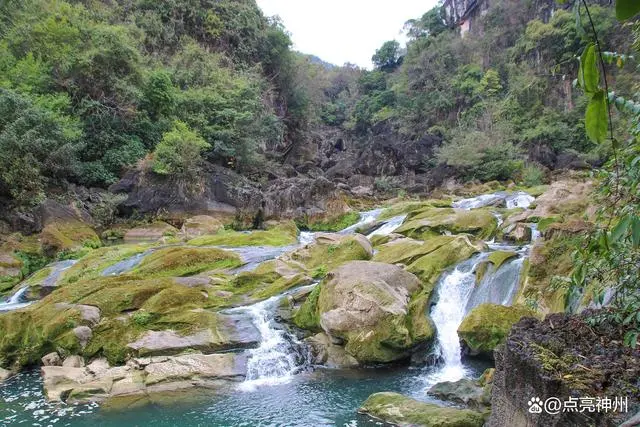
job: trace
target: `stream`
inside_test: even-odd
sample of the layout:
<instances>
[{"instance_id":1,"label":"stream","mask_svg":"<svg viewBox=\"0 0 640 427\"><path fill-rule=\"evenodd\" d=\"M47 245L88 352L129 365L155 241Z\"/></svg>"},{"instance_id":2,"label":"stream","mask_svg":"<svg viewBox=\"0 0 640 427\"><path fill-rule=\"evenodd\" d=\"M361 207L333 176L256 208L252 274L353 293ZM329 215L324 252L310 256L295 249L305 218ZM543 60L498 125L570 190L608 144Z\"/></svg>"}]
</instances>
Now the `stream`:
<instances>
[{"instance_id":1,"label":"stream","mask_svg":"<svg viewBox=\"0 0 640 427\"><path fill-rule=\"evenodd\" d=\"M278 323L276 315L278 305L287 292L252 305L228 309L224 312L249 316L260 335L260 345L247 351L247 376L244 381L221 390L199 390L176 393L148 404L120 410L102 408L97 405L71 405L47 403L42 394L40 377L36 371L23 372L0 384L0 425L69 426L122 426L126 425L183 426L378 426L382 424L357 413L357 408L370 394L380 391L395 391L422 400L443 404L425 393L435 383L479 376L488 365L484 362L467 361L461 358L457 329L466 314L474 307L485 302L510 305L517 290L521 266L530 246L519 247L489 242L490 250L516 250L520 256L506 262L496 273L490 265L479 285L475 284L475 267L486 258L489 252L482 253L460 263L444 273L436 285L434 302L430 313L437 330L437 339L432 351L438 364L430 366L395 366L382 368L330 369L312 366L308 349L289 329ZM297 247L314 241L314 233L301 233L298 244L279 248L252 247L230 248L240 254L246 264L236 271L246 271ZM455 208L473 209L502 202L508 206L527 207L534 199L526 193L498 193L457 201ZM121 274L135 267L149 251L118 263L102 272L103 276ZM340 233L352 233L375 223L383 209L362 212L359 222L345 229ZM407 215L401 215L390 219L368 233L368 237L389 234L402 224ZM6 304L23 304L19 290Z\"/></svg>"}]
</instances>

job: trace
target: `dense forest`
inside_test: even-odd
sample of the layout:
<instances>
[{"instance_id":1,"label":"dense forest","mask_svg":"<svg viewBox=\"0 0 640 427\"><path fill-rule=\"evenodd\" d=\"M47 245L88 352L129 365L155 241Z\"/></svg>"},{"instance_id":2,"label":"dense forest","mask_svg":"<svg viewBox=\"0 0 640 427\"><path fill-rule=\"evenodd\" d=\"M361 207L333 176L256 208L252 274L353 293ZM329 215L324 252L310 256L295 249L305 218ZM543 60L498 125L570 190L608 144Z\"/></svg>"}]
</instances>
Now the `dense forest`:
<instances>
[{"instance_id":1,"label":"dense forest","mask_svg":"<svg viewBox=\"0 0 640 427\"><path fill-rule=\"evenodd\" d=\"M584 100L572 86L577 74L577 55L590 36L577 23L572 10L558 9L550 19L542 20L551 4L505 0L495 2L477 25L482 29L460 38L457 29L446 26L439 6L404 27L410 39L406 49L393 40L382 45L372 58L375 68L369 71L350 65L334 66L292 50L289 36L279 20L264 16L253 1L104 2L100 1L4 1L1 20L0 105L0 194L14 205L37 205L50 190L69 182L87 186L105 187L117 181L125 171L142 160L158 174L183 177L196 173L202 160L228 167L258 179L270 165L281 163L302 149L337 134L352 142L351 148L361 149L371 143L377 133L391 134L393 139L415 141L430 135L437 137L414 163L417 174L432 172L465 180L517 180L531 185L544 182L550 169L603 164L610 148L591 143L584 133ZM630 31L616 22L612 8L595 6L590 9L605 49L625 51L630 47ZM633 76L612 66L616 89L632 94ZM378 186L384 189L393 184L378 176Z\"/></svg>"}]
</instances>

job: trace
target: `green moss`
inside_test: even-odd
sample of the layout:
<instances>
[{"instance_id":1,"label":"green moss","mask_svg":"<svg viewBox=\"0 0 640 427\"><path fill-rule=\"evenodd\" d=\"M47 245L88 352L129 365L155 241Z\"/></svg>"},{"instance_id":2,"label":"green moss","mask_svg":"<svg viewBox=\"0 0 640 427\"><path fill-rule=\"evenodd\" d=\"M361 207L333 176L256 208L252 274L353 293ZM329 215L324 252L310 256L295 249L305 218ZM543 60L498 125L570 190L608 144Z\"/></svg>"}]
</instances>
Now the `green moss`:
<instances>
[{"instance_id":1,"label":"green moss","mask_svg":"<svg viewBox=\"0 0 640 427\"><path fill-rule=\"evenodd\" d=\"M562 221L562 217L554 216L552 217L532 218L532 220L537 220L534 222L537 222L539 231L542 232L546 231L548 227L552 224L557 223Z\"/></svg>"},{"instance_id":2,"label":"green moss","mask_svg":"<svg viewBox=\"0 0 640 427\"><path fill-rule=\"evenodd\" d=\"M397 393L388 392L374 393L363 403L359 411L375 418L391 424L406 426L441 427L481 427L485 424L481 413L465 409L459 409L440 406L415 400Z\"/></svg>"},{"instance_id":3,"label":"green moss","mask_svg":"<svg viewBox=\"0 0 640 427\"><path fill-rule=\"evenodd\" d=\"M45 226L41 233L41 239L44 250L49 253L56 253L62 251L72 251L84 247L96 248L101 246L100 239L94 230L85 223L78 221L59 222L54 222Z\"/></svg>"},{"instance_id":4,"label":"green moss","mask_svg":"<svg viewBox=\"0 0 640 427\"><path fill-rule=\"evenodd\" d=\"M242 265L243 263L238 255L232 252L216 248L172 247L168 247L155 251L144 258L140 264L131 272L147 278L156 277L179 277L192 275L207 271L227 269L238 267Z\"/></svg>"},{"instance_id":5,"label":"green moss","mask_svg":"<svg viewBox=\"0 0 640 427\"><path fill-rule=\"evenodd\" d=\"M286 222L265 230L242 231L221 230L217 234L201 236L189 241L188 244L195 246L226 246L231 247L254 246L283 246L295 244L297 240L298 229L293 222Z\"/></svg>"},{"instance_id":6,"label":"green moss","mask_svg":"<svg viewBox=\"0 0 640 427\"><path fill-rule=\"evenodd\" d=\"M315 331L320 331L320 317L318 307L318 300L320 295L321 285L317 285L313 290L299 309L295 312L293 319L294 324L300 328Z\"/></svg>"},{"instance_id":7,"label":"green moss","mask_svg":"<svg viewBox=\"0 0 640 427\"><path fill-rule=\"evenodd\" d=\"M127 245L109 246L93 250L72 267L62 273L60 280L60 285L63 285L81 280L85 280L100 277L101 273L107 268L119 262L134 256L147 250L150 246L148 245L141 245L129 244Z\"/></svg>"},{"instance_id":8,"label":"green moss","mask_svg":"<svg viewBox=\"0 0 640 427\"><path fill-rule=\"evenodd\" d=\"M22 366L37 364L43 355L52 351L59 351L62 355L76 353L79 349L79 344L74 335L70 334L71 330L80 320L80 315L77 310L69 309L58 309L53 305L37 307L35 304L22 310L0 314L0 366L9 367L15 363Z\"/></svg>"},{"instance_id":9,"label":"green moss","mask_svg":"<svg viewBox=\"0 0 640 427\"><path fill-rule=\"evenodd\" d=\"M312 231L321 231L334 232L342 230L358 222L360 218L360 214L357 212L349 212L340 216L326 220L318 220L316 221L306 218L297 221L297 224L300 229Z\"/></svg>"},{"instance_id":10,"label":"green moss","mask_svg":"<svg viewBox=\"0 0 640 427\"><path fill-rule=\"evenodd\" d=\"M355 260L367 260L371 258L371 255L363 245L368 243L358 239L367 240L363 237L349 236L341 236L339 240L326 244L318 241L313 244L289 254L292 261L302 264L308 271L312 271L323 265L328 271L348 261Z\"/></svg>"},{"instance_id":11,"label":"green moss","mask_svg":"<svg viewBox=\"0 0 640 427\"><path fill-rule=\"evenodd\" d=\"M439 199L428 199L430 200L416 201L405 201L391 205L383 210L379 217L380 220L388 219L397 216L405 214L410 214L417 211L422 211L431 208L450 208L453 202L449 199L437 200Z\"/></svg>"},{"instance_id":12,"label":"green moss","mask_svg":"<svg viewBox=\"0 0 640 427\"><path fill-rule=\"evenodd\" d=\"M508 307L504 305L488 304L482 304L472 310L465 318L457 330L460 337L474 353L481 354L492 354L494 349L505 340L512 326L523 317L535 317L538 315L529 308L518 306L514 306Z\"/></svg>"},{"instance_id":13,"label":"green moss","mask_svg":"<svg viewBox=\"0 0 640 427\"><path fill-rule=\"evenodd\" d=\"M402 234L408 237L425 240L432 237L448 233L458 234L462 233L466 233L474 235L482 239L487 239L494 235L497 228L497 219L490 211L485 209L463 210L447 208L428 208L424 210L413 212L408 218L402 226L395 230L396 233Z\"/></svg>"},{"instance_id":14,"label":"green moss","mask_svg":"<svg viewBox=\"0 0 640 427\"><path fill-rule=\"evenodd\" d=\"M496 271L507 261L518 256L517 252L511 251L494 251L488 255L487 260L494 265L494 271Z\"/></svg>"}]
</instances>

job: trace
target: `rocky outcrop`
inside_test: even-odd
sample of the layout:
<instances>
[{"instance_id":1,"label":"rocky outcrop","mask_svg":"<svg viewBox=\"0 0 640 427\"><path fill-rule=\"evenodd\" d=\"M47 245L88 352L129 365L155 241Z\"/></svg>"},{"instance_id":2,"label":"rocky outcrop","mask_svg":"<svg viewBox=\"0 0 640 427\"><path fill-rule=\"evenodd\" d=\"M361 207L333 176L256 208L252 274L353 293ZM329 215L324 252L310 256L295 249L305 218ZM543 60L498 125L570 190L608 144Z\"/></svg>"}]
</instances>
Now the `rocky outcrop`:
<instances>
[{"instance_id":1,"label":"rocky outcrop","mask_svg":"<svg viewBox=\"0 0 640 427\"><path fill-rule=\"evenodd\" d=\"M8 252L0 252L0 294L12 288L23 278L22 269L23 262L13 254Z\"/></svg>"},{"instance_id":2,"label":"rocky outcrop","mask_svg":"<svg viewBox=\"0 0 640 427\"><path fill-rule=\"evenodd\" d=\"M196 385L204 387L215 387L230 381L241 381L246 374L246 357L232 353L206 355L193 354L171 357L134 358L126 366L112 367L103 359L96 360L87 366L45 366L41 368L46 396L51 401L80 402L101 400L112 397L143 394L162 391L169 391L192 387Z\"/></svg>"},{"instance_id":3,"label":"rocky outcrop","mask_svg":"<svg viewBox=\"0 0 640 427\"><path fill-rule=\"evenodd\" d=\"M329 336L324 333L319 333L306 339L305 342L309 345L313 358L314 364L326 366L330 368L352 368L360 365L354 357L347 353L344 347L333 342Z\"/></svg>"},{"instance_id":4,"label":"rocky outcrop","mask_svg":"<svg viewBox=\"0 0 640 427\"><path fill-rule=\"evenodd\" d=\"M427 321L425 312L413 313L410 306L411 296L419 291L421 284L417 277L396 266L387 264L361 261L353 261L344 264L329 273L327 277L311 295L300 310L305 312L305 319L318 322L323 331L337 342L343 341L346 352L361 363L388 362L407 357L411 349L423 342L433 338L434 332L433 326Z\"/></svg>"},{"instance_id":5,"label":"rocky outcrop","mask_svg":"<svg viewBox=\"0 0 640 427\"><path fill-rule=\"evenodd\" d=\"M487 425L493 427L530 426L534 427L587 426L617 426L640 410L640 397L637 381L640 376L640 350L624 346L623 339L626 330L607 322L588 324L585 317L594 313L580 315L551 314L543 322L532 318L523 319L514 326L505 343L495 351L496 368L492 396L492 413ZM598 398L627 398L627 411L561 411L557 413L550 413L543 408L539 411L529 411L533 397L543 406L548 398L557 398L563 403L571 398L582 406L581 398L592 398L595 407Z\"/></svg>"},{"instance_id":6,"label":"rocky outcrop","mask_svg":"<svg viewBox=\"0 0 640 427\"><path fill-rule=\"evenodd\" d=\"M466 233L474 235L482 239L488 239L495 233L497 226L497 220L493 214L487 210L483 209L466 210L447 208L426 208L428 209L410 213L404 224L395 231L408 237L423 239L444 234L455 234Z\"/></svg>"},{"instance_id":7,"label":"rocky outcrop","mask_svg":"<svg viewBox=\"0 0 640 427\"><path fill-rule=\"evenodd\" d=\"M514 324L524 317L535 317L536 313L527 308L514 306L511 307L486 303L475 307L464 319L458 328L458 334L463 345L464 352L469 355L474 356L480 356L492 358L494 349L505 340L513 324Z\"/></svg>"},{"instance_id":8,"label":"rocky outcrop","mask_svg":"<svg viewBox=\"0 0 640 427\"><path fill-rule=\"evenodd\" d=\"M137 227L127 230L124 236L124 242L133 242L156 241L164 237L170 237L178 234L178 230L174 227L162 221L157 221L150 224Z\"/></svg>"},{"instance_id":9,"label":"rocky outcrop","mask_svg":"<svg viewBox=\"0 0 640 427\"><path fill-rule=\"evenodd\" d=\"M223 228L223 224L219 219L206 215L196 215L198 216L190 217L184 221L181 231L186 238L189 239L208 234L215 234Z\"/></svg>"},{"instance_id":10,"label":"rocky outcrop","mask_svg":"<svg viewBox=\"0 0 640 427\"><path fill-rule=\"evenodd\" d=\"M336 216L343 214L348 208L335 184L321 176L313 178L297 177L281 177L269 182L266 186L256 183L230 170L216 165L206 164L199 182L188 182L178 179L158 175L149 170L137 169L129 171L121 180L110 188L111 192L127 194L127 198L120 206L121 213L128 216L134 212L153 215L162 212L179 217L189 213L207 214L222 218L235 216L249 222L263 219L278 218L292 218Z\"/></svg>"},{"instance_id":11,"label":"rocky outcrop","mask_svg":"<svg viewBox=\"0 0 640 427\"><path fill-rule=\"evenodd\" d=\"M491 368L486 370L480 378L476 379L470 379L464 378L457 381L450 382L448 381L435 384L428 391L429 394L439 399L463 405L469 408L483 412L490 409L492 384L493 380L494 370L495 369Z\"/></svg>"},{"instance_id":12,"label":"rocky outcrop","mask_svg":"<svg viewBox=\"0 0 640 427\"><path fill-rule=\"evenodd\" d=\"M432 427L482 427L484 423L483 415L472 410L438 406L434 404L422 402L397 393L386 392L372 394L357 411L387 423L399 426Z\"/></svg>"}]
</instances>

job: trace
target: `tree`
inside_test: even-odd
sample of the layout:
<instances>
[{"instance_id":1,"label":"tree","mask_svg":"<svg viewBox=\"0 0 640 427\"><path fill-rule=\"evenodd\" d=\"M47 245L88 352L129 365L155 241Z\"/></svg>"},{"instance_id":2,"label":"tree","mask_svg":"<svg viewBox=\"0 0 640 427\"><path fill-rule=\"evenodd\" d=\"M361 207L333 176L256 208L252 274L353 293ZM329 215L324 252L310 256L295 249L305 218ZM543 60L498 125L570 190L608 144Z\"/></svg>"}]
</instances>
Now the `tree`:
<instances>
[{"instance_id":1,"label":"tree","mask_svg":"<svg viewBox=\"0 0 640 427\"><path fill-rule=\"evenodd\" d=\"M399 42L393 40L385 42L379 49L378 48L372 57L372 61L376 68L386 71L394 71L402 62L401 50Z\"/></svg>"},{"instance_id":2,"label":"tree","mask_svg":"<svg viewBox=\"0 0 640 427\"><path fill-rule=\"evenodd\" d=\"M212 146L195 132L190 129L184 122L176 121L172 130L164 134L162 139L156 148L153 154L153 171L159 174L174 176L180 178L191 178L196 176L201 169L202 161L201 153Z\"/></svg>"}]
</instances>

